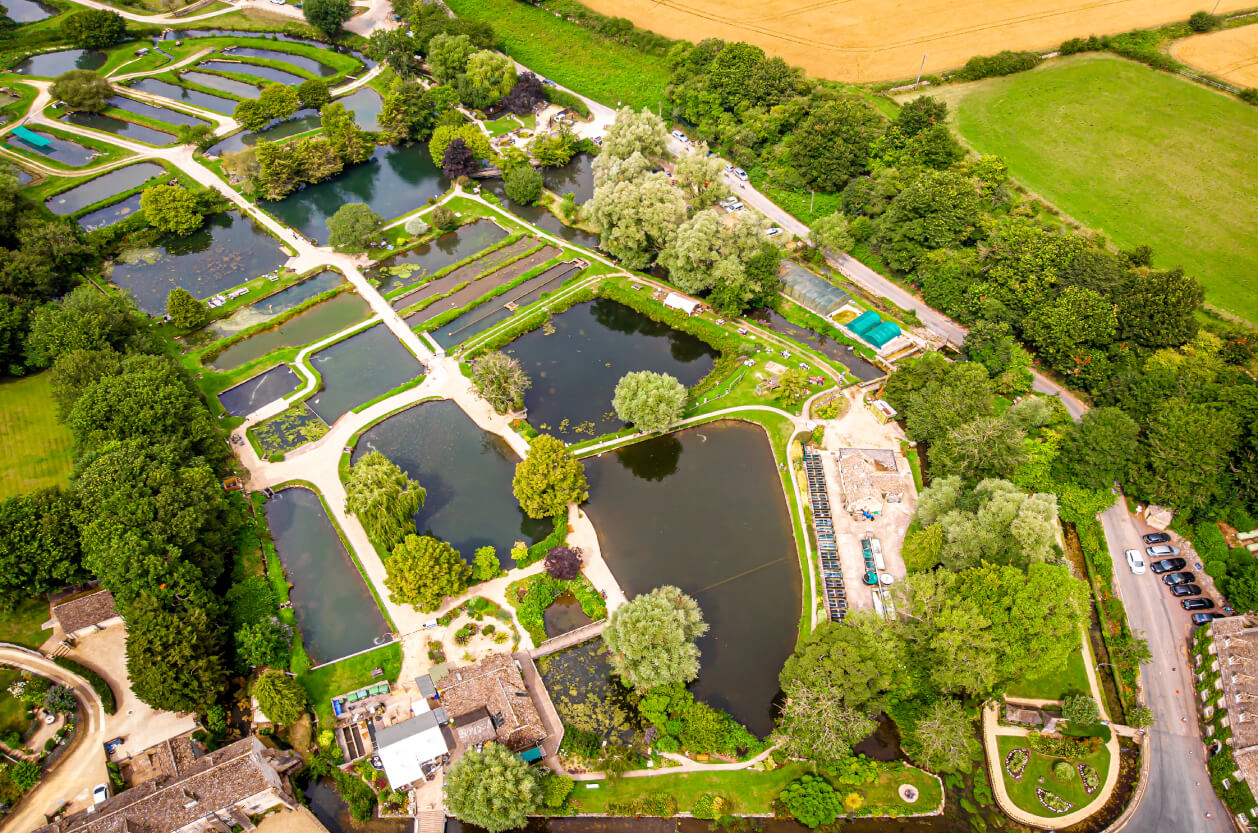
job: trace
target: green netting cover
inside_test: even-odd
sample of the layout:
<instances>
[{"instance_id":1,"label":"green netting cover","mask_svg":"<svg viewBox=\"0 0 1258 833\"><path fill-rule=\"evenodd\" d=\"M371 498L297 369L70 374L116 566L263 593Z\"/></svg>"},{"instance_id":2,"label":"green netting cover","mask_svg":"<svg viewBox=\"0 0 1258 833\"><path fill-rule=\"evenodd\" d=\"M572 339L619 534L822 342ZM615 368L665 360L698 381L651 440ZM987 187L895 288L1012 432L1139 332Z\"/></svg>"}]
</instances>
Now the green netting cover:
<instances>
[{"instance_id":1,"label":"green netting cover","mask_svg":"<svg viewBox=\"0 0 1258 833\"><path fill-rule=\"evenodd\" d=\"M882 321L878 313L872 310L867 310L847 325L849 330L863 337L870 331L881 324Z\"/></svg>"}]
</instances>

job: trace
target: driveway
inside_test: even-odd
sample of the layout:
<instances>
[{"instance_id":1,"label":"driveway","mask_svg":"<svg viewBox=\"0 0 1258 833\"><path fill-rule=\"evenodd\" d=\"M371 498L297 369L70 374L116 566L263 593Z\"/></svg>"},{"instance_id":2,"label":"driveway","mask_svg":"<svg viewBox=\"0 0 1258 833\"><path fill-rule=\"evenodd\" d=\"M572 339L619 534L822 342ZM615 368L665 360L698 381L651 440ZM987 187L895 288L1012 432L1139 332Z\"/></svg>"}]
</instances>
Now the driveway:
<instances>
[{"instance_id":1,"label":"driveway","mask_svg":"<svg viewBox=\"0 0 1258 833\"><path fill-rule=\"evenodd\" d=\"M104 737L104 711L99 699L86 681L40 654L15 647L0 647L0 662L49 678L72 689L79 701L82 718L78 732L69 751L54 767L44 780L21 801L14 812L4 820L5 832L26 833L46 824L46 818L67 802L73 811L89 806L93 787L108 780L103 749Z\"/></svg>"},{"instance_id":2,"label":"driveway","mask_svg":"<svg viewBox=\"0 0 1258 833\"><path fill-rule=\"evenodd\" d=\"M1205 753L1199 730L1186 642L1190 631L1189 614L1178 607L1155 574L1133 575L1125 562L1124 549L1144 549L1139 535L1150 531L1129 515L1120 496L1118 503L1100 516L1114 565L1115 581L1133 630L1146 638L1154 658L1141 669L1146 704L1152 708L1156 722L1150 731L1146 749L1150 759L1147 788L1127 827L1132 831L1193 831L1197 833L1224 833L1233 829L1226 810L1211 787L1205 765Z\"/></svg>"}]
</instances>

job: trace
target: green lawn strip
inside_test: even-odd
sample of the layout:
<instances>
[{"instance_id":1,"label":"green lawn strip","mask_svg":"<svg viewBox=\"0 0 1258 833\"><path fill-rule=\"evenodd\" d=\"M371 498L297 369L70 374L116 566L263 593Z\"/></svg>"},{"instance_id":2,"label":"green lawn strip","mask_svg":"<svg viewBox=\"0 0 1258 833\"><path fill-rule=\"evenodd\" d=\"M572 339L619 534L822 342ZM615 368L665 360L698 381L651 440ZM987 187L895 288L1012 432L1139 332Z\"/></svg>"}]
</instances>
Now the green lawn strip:
<instances>
[{"instance_id":1,"label":"green lawn strip","mask_svg":"<svg viewBox=\"0 0 1258 833\"><path fill-rule=\"evenodd\" d=\"M353 561L363 581L372 594L383 617L393 633L397 631L397 627L381 598L374 584L370 579L362 565L358 555L352 547L328 505L324 496L313 484L302 480L291 480L273 487L274 492L284 488L297 487L308 489L318 496L328 519L336 531L344 548Z\"/></svg>"},{"instance_id":2,"label":"green lawn strip","mask_svg":"<svg viewBox=\"0 0 1258 833\"><path fill-rule=\"evenodd\" d=\"M186 80L174 70L149 77L190 90L197 91L220 98L237 101L245 100L233 93L209 87L190 80Z\"/></svg>"},{"instance_id":3,"label":"green lawn strip","mask_svg":"<svg viewBox=\"0 0 1258 833\"><path fill-rule=\"evenodd\" d=\"M0 611L0 642L10 643L37 650L47 639L51 632L42 630L42 626L50 617L50 608L46 599L40 596L20 600L10 609Z\"/></svg>"},{"instance_id":4,"label":"green lawn strip","mask_svg":"<svg viewBox=\"0 0 1258 833\"><path fill-rule=\"evenodd\" d=\"M380 402L419 386L427 378L423 375L419 375L412 379L399 385L392 389L352 409L352 413L360 413Z\"/></svg>"},{"instance_id":5,"label":"green lawn strip","mask_svg":"<svg viewBox=\"0 0 1258 833\"><path fill-rule=\"evenodd\" d=\"M778 768L765 771L754 769L685 773L670 773L638 778L623 778L612 781L579 782L569 802L582 813L609 813L611 805L628 805L648 795L669 795L676 798L679 812L690 812L699 797L709 793L717 793L733 801L737 813L747 815L773 815L773 803L784 788L804 774L816 774L815 764L791 762ZM929 812L937 808L942 800L942 788L935 776L902 764L880 764L885 770L871 783L857 786L834 784L836 790L844 796L854 793L862 797L862 805L854 815L870 815L875 809L884 813L893 809L897 815ZM911 784L919 789L919 798L909 805L898 798L898 786L905 783Z\"/></svg>"},{"instance_id":6,"label":"green lawn strip","mask_svg":"<svg viewBox=\"0 0 1258 833\"><path fill-rule=\"evenodd\" d=\"M1083 55L1052 61L1032 71L957 88L948 93L957 102L954 118L960 133L977 151L1003 155L1014 177L1080 222L1106 234L1118 248L1148 243L1154 248L1154 264L1165 269L1184 263L1206 288L1207 304L1249 320L1258 322L1258 247L1248 219L1258 214L1258 160L1251 151L1258 142L1258 109L1173 76L1109 55Z\"/></svg>"},{"instance_id":7,"label":"green lawn strip","mask_svg":"<svg viewBox=\"0 0 1258 833\"><path fill-rule=\"evenodd\" d=\"M920 493L924 488L923 483L919 451L917 447L909 445L907 442L901 442L901 448L902 452L907 458L913 477L916 490Z\"/></svg>"},{"instance_id":8,"label":"green lawn strip","mask_svg":"<svg viewBox=\"0 0 1258 833\"><path fill-rule=\"evenodd\" d=\"M282 266L278 268L278 278L273 281L265 275L258 276L237 286L233 289L248 288L248 292L240 297L227 299L226 303L221 306L208 310L210 321L226 318L239 309L252 306L282 291L324 272L334 272L341 274L339 267L321 265L300 273ZM186 335L193 331L179 331L172 328L168 334L172 338L178 335Z\"/></svg>"},{"instance_id":9,"label":"green lawn strip","mask_svg":"<svg viewBox=\"0 0 1258 833\"><path fill-rule=\"evenodd\" d=\"M276 51L309 58L336 70L336 74L322 77L329 80L338 79L364 68L364 64L351 54L337 52L325 47L259 37L212 36L204 37L191 37L183 39L180 47L168 48L166 41L161 48L182 60L211 47L216 51L202 60L229 60L268 66L310 78L319 77L302 67L276 59L239 55L221 51L227 47L248 47ZM200 67L187 66L181 69L191 69ZM204 25L212 21L202 21ZM128 75L132 70L128 67Z\"/></svg>"},{"instance_id":10,"label":"green lawn strip","mask_svg":"<svg viewBox=\"0 0 1258 833\"><path fill-rule=\"evenodd\" d=\"M206 191L206 187L195 181L188 175L167 161L156 159L144 161L152 161L162 165L166 169L166 173L160 174L145 182L131 188L123 190L68 215L73 218L82 217L95 211L122 201L135 194L140 193L150 186L168 181L173 178L178 180L183 187L195 193ZM120 223L130 220L139 228L143 228L142 212L136 212L118 221ZM94 230L100 233L111 226ZM88 181L93 177L87 177L80 181ZM88 232L89 236L95 232Z\"/></svg>"},{"instance_id":11,"label":"green lawn strip","mask_svg":"<svg viewBox=\"0 0 1258 833\"><path fill-rule=\"evenodd\" d=\"M297 679L306 691L308 699L322 728L332 728L335 724L335 717L331 703L333 697L382 681L396 682L401 671L402 659L402 649L400 644L395 642L377 649L298 674ZM372 677L372 671L378 667L384 670L383 677Z\"/></svg>"},{"instance_id":12,"label":"green lawn strip","mask_svg":"<svg viewBox=\"0 0 1258 833\"><path fill-rule=\"evenodd\" d=\"M521 285L551 268L565 261L565 252L561 251L559 255L522 273L508 282L496 287L460 308L445 311L423 323L419 328L424 331L431 332L453 321L464 314ZM531 250L492 271L497 272L510 267L515 262L536 252L550 243Z\"/></svg>"},{"instance_id":13,"label":"green lawn strip","mask_svg":"<svg viewBox=\"0 0 1258 833\"><path fill-rule=\"evenodd\" d=\"M73 465L73 439L70 432L57 417L50 386L50 373L40 373L21 378L0 381L0 499L48 486L67 485Z\"/></svg>"},{"instance_id":14,"label":"green lawn strip","mask_svg":"<svg viewBox=\"0 0 1258 833\"><path fill-rule=\"evenodd\" d=\"M446 4L459 16L483 21L492 25L508 53L530 69L576 92L613 107L620 105L653 109L665 101L665 89L669 82L667 59L645 54L633 47L603 38L544 9L510 0L451 0Z\"/></svg>"},{"instance_id":15,"label":"green lawn strip","mask_svg":"<svg viewBox=\"0 0 1258 833\"><path fill-rule=\"evenodd\" d=\"M415 283L405 285L389 291L383 297L387 300L393 300L409 293L474 261L486 257L503 248L516 242L526 235L522 232L511 234L499 241L454 263L440 269L428 276ZM430 242L441 234L436 234L421 242ZM406 263L399 263L395 267L406 267ZM399 252L391 252L389 256L396 256Z\"/></svg>"},{"instance_id":16,"label":"green lawn strip","mask_svg":"<svg viewBox=\"0 0 1258 833\"><path fill-rule=\"evenodd\" d=\"M0 113L8 117L7 121L12 121L19 118L27 113L38 94L38 90L30 85L11 80L21 76L5 76L3 85L18 92L16 99L0 107Z\"/></svg>"},{"instance_id":17,"label":"green lawn strip","mask_svg":"<svg viewBox=\"0 0 1258 833\"><path fill-rule=\"evenodd\" d=\"M0 665L0 735L16 732L20 736L25 736L33 722L27 715L27 706L15 697L8 693L8 688L22 677L22 672L18 669Z\"/></svg>"},{"instance_id":18,"label":"green lawn strip","mask_svg":"<svg viewBox=\"0 0 1258 833\"><path fill-rule=\"evenodd\" d=\"M997 763L1004 781L1010 800L1021 809L1039 816L1052 817L1056 815L1041 803L1036 793L1037 786L1060 797L1074 805L1071 812L1086 808L1100 796L1100 788L1090 796L1085 791L1075 764L1084 763L1091 765L1098 775L1099 782L1103 783L1109 766L1110 752L1103 744L1097 752L1069 762L1072 768L1072 776L1067 782L1057 778L1052 771L1053 762L1064 759L1051 757L1028 749L1025 738L1010 736L998 736L997 743L1000 759ZM1009 775L1004 763L1009 752L1020 747L1030 752L1030 759L1020 780L1016 781Z\"/></svg>"},{"instance_id":19,"label":"green lawn strip","mask_svg":"<svg viewBox=\"0 0 1258 833\"><path fill-rule=\"evenodd\" d=\"M179 127L175 125L152 118L145 115L133 113L110 105L104 110L103 114L119 120L147 127L171 134L171 143L177 142ZM155 106L162 106L145 100L143 103ZM207 125L213 126L209 121L202 119Z\"/></svg>"},{"instance_id":20,"label":"green lawn strip","mask_svg":"<svg viewBox=\"0 0 1258 833\"><path fill-rule=\"evenodd\" d=\"M778 302L773 306L784 318L797 325L829 337L840 343L852 346L857 355L873 363L878 354L867 344L852 337L827 320L821 317L784 295L778 295ZM903 329L911 329L910 325L896 315L880 309L884 319L894 320ZM904 311L887 302L889 308L902 315Z\"/></svg>"},{"instance_id":21,"label":"green lawn strip","mask_svg":"<svg viewBox=\"0 0 1258 833\"><path fill-rule=\"evenodd\" d=\"M132 157L134 154L130 151L97 138L85 136L41 123L35 127L37 132L67 141L73 142L89 149L97 151L99 155L77 168L95 168ZM58 161L33 152L29 152L7 141L7 134L4 143L5 148L20 155L24 158L48 167L73 173L76 169Z\"/></svg>"},{"instance_id":22,"label":"green lawn strip","mask_svg":"<svg viewBox=\"0 0 1258 833\"><path fill-rule=\"evenodd\" d=\"M1024 679L1012 685L1006 693L1008 697L1048 700L1061 700L1068 694L1090 694L1091 690L1081 649L1076 649L1070 654L1068 664L1064 673L1059 671L1042 677Z\"/></svg>"}]
</instances>

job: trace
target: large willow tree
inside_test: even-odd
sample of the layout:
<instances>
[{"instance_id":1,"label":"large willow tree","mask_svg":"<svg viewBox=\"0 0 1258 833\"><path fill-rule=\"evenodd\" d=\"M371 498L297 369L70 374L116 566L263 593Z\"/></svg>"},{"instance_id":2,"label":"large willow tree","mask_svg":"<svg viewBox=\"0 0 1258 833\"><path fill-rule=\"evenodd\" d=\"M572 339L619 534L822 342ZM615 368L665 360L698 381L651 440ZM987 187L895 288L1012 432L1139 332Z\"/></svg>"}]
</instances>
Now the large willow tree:
<instances>
[{"instance_id":1,"label":"large willow tree","mask_svg":"<svg viewBox=\"0 0 1258 833\"><path fill-rule=\"evenodd\" d=\"M423 506L427 491L412 480L384 455L377 451L371 451L352 466L346 484L348 510L356 515L371 538L381 546L389 550L407 535L414 532L413 515Z\"/></svg>"}]
</instances>

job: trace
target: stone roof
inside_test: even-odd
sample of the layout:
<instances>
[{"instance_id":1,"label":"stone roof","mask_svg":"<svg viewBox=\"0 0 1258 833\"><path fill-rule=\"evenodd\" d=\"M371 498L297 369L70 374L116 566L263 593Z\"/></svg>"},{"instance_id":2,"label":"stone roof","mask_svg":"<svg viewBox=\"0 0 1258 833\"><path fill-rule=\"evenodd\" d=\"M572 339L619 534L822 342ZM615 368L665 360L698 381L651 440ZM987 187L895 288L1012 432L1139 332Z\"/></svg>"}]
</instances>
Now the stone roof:
<instances>
[{"instance_id":1,"label":"stone roof","mask_svg":"<svg viewBox=\"0 0 1258 833\"><path fill-rule=\"evenodd\" d=\"M95 626L118 616L113 595L109 590L100 589L53 606L51 613L66 634L72 634L84 628Z\"/></svg>"},{"instance_id":2,"label":"stone roof","mask_svg":"<svg viewBox=\"0 0 1258 833\"><path fill-rule=\"evenodd\" d=\"M38 829L35 833L169 833L217 811L227 809L248 798L273 788L282 789L282 782L257 738L249 737L203 755L198 755L189 736L183 735L159 746L168 747L159 756L163 767L169 770L98 805L93 810L76 813Z\"/></svg>"},{"instance_id":3,"label":"stone roof","mask_svg":"<svg viewBox=\"0 0 1258 833\"><path fill-rule=\"evenodd\" d=\"M1258 784L1258 628L1246 617L1229 617L1213 621L1210 627L1219 668L1223 699L1232 735L1233 754L1241 773L1250 785Z\"/></svg>"},{"instance_id":4,"label":"stone roof","mask_svg":"<svg viewBox=\"0 0 1258 833\"><path fill-rule=\"evenodd\" d=\"M890 450L845 448L838 451L837 460L845 505L848 509L863 508L870 504L876 508L889 499L898 500L903 493L904 484L896 464L894 453Z\"/></svg>"},{"instance_id":5,"label":"stone roof","mask_svg":"<svg viewBox=\"0 0 1258 833\"><path fill-rule=\"evenodd\" d=\"M481 710L494 720L496 740L516 752L532 747L546 738L547 734L520 672L511 655L503 653L492 655L472 666L455 669L437 683L440 700L457 727L462 725L460 718ZM472 716L472 722L480 718Z\"/></svg>"},{"instance_id":6,"label":"stone roof","mask_svg":"<svg viewBox=\"0 0 1258 833\"><path fill-rule=\"evenodd\" d=\"M1012 704L1006 703L1005 708L1005 718L1008 722L1025 724L1035 726L1041 726L1044 722L1043 717L1039 709L1016 706Z\"/></svg>"},{"instance_id":7,"label":"stone roof","mask_svg":"<svg viewBox=\"0 0 1258 833\"><path fill-rule=\"evenodd\" d=\"M470 746L495 740L497 735L492 718L484 707L459 717L455 731L458 740L464 746Z\"/></svg>"}]
</instances>

